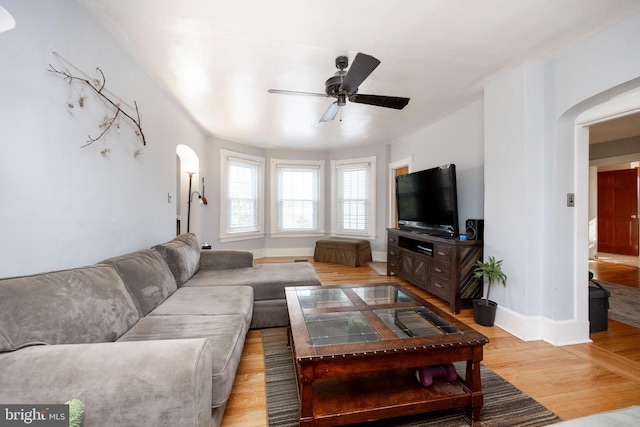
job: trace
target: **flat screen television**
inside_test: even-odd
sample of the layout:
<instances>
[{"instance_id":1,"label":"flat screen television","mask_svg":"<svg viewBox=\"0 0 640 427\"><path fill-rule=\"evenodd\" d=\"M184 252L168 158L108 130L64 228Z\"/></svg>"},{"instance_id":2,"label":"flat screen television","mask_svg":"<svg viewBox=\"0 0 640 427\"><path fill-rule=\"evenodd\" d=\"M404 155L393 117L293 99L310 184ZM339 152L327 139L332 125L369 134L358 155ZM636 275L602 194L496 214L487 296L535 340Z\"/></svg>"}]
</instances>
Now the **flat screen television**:
<instances>
[{"instance_id":1,"label":"flat screen television","mask_svg":"<svg viewBox=\"0 0 640 427\"><path fill-rule=\"evenodd\" d=\"M396 177L396 195L398 215L398 225L400 229L419 232L427 234L449 238L455 238L459 232L458 217L456 171L454 163Z\"/></svg>"}]
</instances>

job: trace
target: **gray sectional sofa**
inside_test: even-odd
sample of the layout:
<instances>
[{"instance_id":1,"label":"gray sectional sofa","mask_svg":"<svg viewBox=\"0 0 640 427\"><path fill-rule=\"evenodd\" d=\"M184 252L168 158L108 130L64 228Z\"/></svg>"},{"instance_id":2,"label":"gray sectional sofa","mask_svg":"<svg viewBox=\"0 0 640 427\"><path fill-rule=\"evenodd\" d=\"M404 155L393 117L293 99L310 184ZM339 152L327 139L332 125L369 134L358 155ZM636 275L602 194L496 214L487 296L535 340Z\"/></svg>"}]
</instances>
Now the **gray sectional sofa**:
<instances>
[{"instance_id":1,"label":"gray sectional sofa","mask_svg":"<svg viewBox=\"0 0 640 427\"><path fill-rule=\"evenodd\" d=\"M219 426L231 391L247 332L251 328L285 326L288 320L283 287L321 284L313 268L307 263L262 264L254 267L251 251L202 250L194 234L183 234L170 241L151 248L112 258L91 266L22 277L0 279L0 404L56 404L79 398L85 405L84 426Z\"/></svg>"}]
</instances>

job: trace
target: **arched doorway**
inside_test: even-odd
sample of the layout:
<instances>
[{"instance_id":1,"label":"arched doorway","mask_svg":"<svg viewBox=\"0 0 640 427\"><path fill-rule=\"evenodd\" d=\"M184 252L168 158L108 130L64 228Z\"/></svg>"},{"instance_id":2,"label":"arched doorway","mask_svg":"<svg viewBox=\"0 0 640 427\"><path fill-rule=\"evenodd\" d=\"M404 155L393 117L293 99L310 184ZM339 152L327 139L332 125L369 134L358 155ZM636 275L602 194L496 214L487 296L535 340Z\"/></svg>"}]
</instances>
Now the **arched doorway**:
<instances>
[{"instance_id":1,"label":"arched doorway","mask_svg":"<svg viewBox=\"0 0 640 427\"><path fill-rule=\"evenodd\" d=\"M637 137L640 133L640 127L635 123L640 114L640 89L636 89L617 96L609 101L593 107L579 115L576 121L576 128L577 142L579 146L586 147L589 152L597 143L602 152L602 145L633 136ZM626 161L638 161L638 154L633 156L627 155L614 156L615 152L609 158L592 161L589 155L589 180L588 187L589 209L589 258L593 257L597 252L597 243L598 239L597 230L597 193L596 189L597 181L597 165ZM633 130L624 124L629 118L633 118ZM591 135L591 130L597 130L595 137ZM609 137L602 132L613 133Z\"/></svg>"},{"instance_id":2,"label":"arched doorway","mask_svg":"<svg viewBox=\"0 0 640 427\"><path fill-rule=\"evenodd\" d=\"M640 108L640 89L637 81L629 83L632 87L625 90L621 87L614 88L585 102L581 112L577 112L574 121L575 160L576 170L576 203L577 211L574 247L574 271L575 275L574 288L575 303L578 319L588 322L588 289L586 285L589 255L593 250L593 243L598 236L594 236L593 212L594 208L590 200L593 194L591 190L594 183L594 171L589 164L589 127L593 125L639 112ZM598 98L607 100L598 103Z\"/></svg>"}]
</instances>

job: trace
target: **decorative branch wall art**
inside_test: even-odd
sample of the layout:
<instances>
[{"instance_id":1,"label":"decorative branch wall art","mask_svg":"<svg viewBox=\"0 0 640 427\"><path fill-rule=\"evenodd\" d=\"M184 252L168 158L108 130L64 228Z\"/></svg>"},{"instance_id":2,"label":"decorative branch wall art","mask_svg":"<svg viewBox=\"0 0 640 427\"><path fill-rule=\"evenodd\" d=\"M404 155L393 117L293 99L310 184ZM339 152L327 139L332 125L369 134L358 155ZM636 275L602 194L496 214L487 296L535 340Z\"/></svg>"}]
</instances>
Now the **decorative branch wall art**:
<instances>
[{"instance_id":1,"label":"decorative branch wall art","mask_svg":"<svg viewBox=\"0 0 640 427\"><path fill-rule=\"evenodd\" d=\"M48 71L58 75L62 78L67 81L70 87L74 81L80 82L89 87L111 107L113 113L105 115L102 121L99 125L101 132L93 138L90 134L86 143L80 147L84 148L101 139L111 128L115 128L119 133L121 116L129 120L135 128L135 134L142 142L146 147L146 140L141 125L141 120L138 105L134 99L135 112L135 116L126 112L122 107L123 102L115 96L112 95L105 89L106 81L105 75L101 69L97 67L96 70L99 76L94 79L75 76L67 69L60 70L49 64ZM78 97L78 104L82 109L87 98L82 89ZM67 103L67 108L71 109L75 107L74 102L70 99ZM137 149L134 154L136 158L142 154L142 149ZM108 153L109 149L105 149L100 152L104 154ZM61 57L54 51L53 53Z\"/></svg>"}]
</instances>

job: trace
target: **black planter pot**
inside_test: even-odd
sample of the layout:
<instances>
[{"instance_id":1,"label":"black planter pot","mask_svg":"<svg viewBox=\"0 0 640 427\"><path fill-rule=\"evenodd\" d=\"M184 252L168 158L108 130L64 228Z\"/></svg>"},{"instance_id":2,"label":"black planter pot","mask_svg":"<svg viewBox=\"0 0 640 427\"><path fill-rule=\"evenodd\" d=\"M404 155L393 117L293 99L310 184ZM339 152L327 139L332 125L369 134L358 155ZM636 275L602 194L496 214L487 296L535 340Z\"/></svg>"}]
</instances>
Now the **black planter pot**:
<instances>
[{"instance_id":1,"label":"black planter pot","mask_svg":"<svg viewBox=\"0 0 640 427\"><path fill-rule=\"evenodd\" d=\"M497 304L493 301L489 300L487 305L486 300L482 299L478 299L473 301L474 317L474 321L478 324L485 326L493 326L495 319Z\"/></svg>"}]
</instances>

